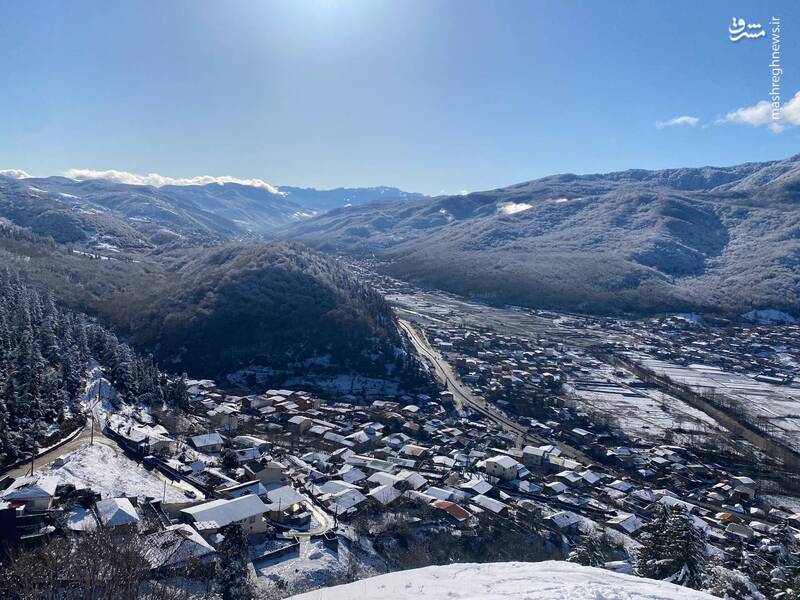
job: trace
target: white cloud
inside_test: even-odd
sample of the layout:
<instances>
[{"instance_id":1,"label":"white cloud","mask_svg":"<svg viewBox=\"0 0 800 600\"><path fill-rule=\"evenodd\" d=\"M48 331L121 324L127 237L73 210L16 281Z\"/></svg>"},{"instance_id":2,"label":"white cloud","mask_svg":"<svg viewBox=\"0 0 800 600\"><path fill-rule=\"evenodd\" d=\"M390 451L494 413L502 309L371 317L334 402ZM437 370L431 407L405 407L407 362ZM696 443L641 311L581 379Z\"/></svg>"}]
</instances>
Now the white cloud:
<instances>
[{"instance_id":1,"label":"white cloud","mask_svg":"<svg viewBox=\"0 0 800 600\"><path fill-rule=\"evenodd\" d=\"M723 120L725 122L743 124L754 126L768 125L772 120L772 106L770 102L763 100L754 105L740 108L727 113Z\"/></svg>"},{"instance_id":2,"label":"white cloud","mask_svg":"<svg viewBox=\"0 0 800 600\"><path fill-rule=\"evenodd\" d=\"M791 125L800 126L800 90L792 98L782 106L781 118L783 120Z\"/></svg>"},{"instance_id":3,"label":"white cloud","mask_svg":"<svg viewBox=\"0 0 800 600\"><path fill-rule=\"evenodd\" d=\"M16 179L23 179L30 178L33 176L23 170L17 169L8 169L4 170L0 170L0 176L10 177Z\"/></svg>"},{"instance_id":4,"label":"white cloud","mask_svg":"<svg viewBox=\"0 0 800 600\"><path fill-rule=\"evenodd\" d=\"M687 115L683 115L664 121L655 121L656 128L661 129L668 127L679 126L688 126L695 127L699 122L699 118Z\"/></svg>"},{"instance_id":5,"label":"white cloud","mask_svg":"<svg viewBox=\"0 0 800 600\"><path fill-rule=\"evenodd\" d=\"M190 178L175 178L153 173L145 175L123 171L109 170L102 171L89 169L70 169L63 174L67 177L78 180L97 179L102 179L119 183L135 185L148 185L159 187L166 185L204 185L212 183L224 184L233 183L262 188L276 194L282 193L276 187L260 179L244 179L228 176L198 176Z\"/></svg>"},{"instance_id":6,"label":"white cloud","mask_svg":"<svg viewBox=\"0 0 800 600\"><path fill-rule=\"evenodd\" d=\"M788 127L800 125L800 92L797 92L790 100L784 103L781 107L778 119L773 119L773 108L771 102L763 100L751 106L742 107L727 113L719 122L742 124L756 127L761 126L766 126L776 134Z\"/></svg>"}]
</instances>

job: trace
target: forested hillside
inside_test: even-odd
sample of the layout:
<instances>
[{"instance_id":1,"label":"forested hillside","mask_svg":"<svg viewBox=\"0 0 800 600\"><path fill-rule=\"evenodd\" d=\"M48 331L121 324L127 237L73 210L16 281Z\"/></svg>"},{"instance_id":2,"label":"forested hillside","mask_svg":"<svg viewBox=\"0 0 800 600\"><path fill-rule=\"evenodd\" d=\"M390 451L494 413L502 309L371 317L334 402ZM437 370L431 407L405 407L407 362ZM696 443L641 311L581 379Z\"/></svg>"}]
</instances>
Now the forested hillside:
<instances>
[{"instance_id":1,"label":"forested hillside","mask_svg":"<svg viewBox=\"0 0 800 600\"><path fill-rule=\"evenodd\" d=\"M395 354L400 341L391 311L382 298L335 260L296 244L232 244L206 249L197 249L169 257L169 264L161 282L110 316L144 346L154 348L160 358L202 375L212 376L252 365L263 365L278 370L332 372L348 371L379 376L400 375L405 366L403 356Z\"/></svg>"},{"instance_id":2,"label":"forested hillside","mask_svg":"<svg viewBox=\"0 0 800 600\"><path fill-rule=\"evenodd\" d=\"M105 328L91 321L85 316L59 307L51 294L43 294L29 285L15 271L0 270L0 464L13 460L27 453L67 418L76 413L75 403L83 390L88 367L95 362L103 367L107 377L121 393L124 400L149 404L158 401L179 404L183 399L181 384L172 382L162 375L151 359L136 353Z\"/></svg>"},{"instance_id":3,"label":"forested hillside","mask_svg":"<svg viewBox=\"0 0 800 600\"><path fill-rule=\"evenodd\" d=\"M228 243L207 247L175 248L100 258L80 252L10 224L0 224L0 260L22 272L41 290L50 290L56 298L72 308L94 316L143 351L150 352L171 371L185 371L196 376L216 377L253 365L274 368L277 381L297 371L326 374L344 372L403 379L414 366L399 350L400 342L391 312L384 300L336 260L294 243Z\"/></svg>"},{"instance_id":4,"label":"forested hillside","mask_svg":"<svg viewBox=\"0 0 800 600\"><path fill-rule=\"evenodd\" d=\"M598 175L558 175L485 192L340 209L295 225L288 235L321 249L378 258L387 272L400 278L492 302L600 313L649 313L667 311L709 311L736 315L757 308L776 308L800 315L800 236L800 155L785 160L728 167L655 171L634 170Z\"/></svg>"}]
</instances>

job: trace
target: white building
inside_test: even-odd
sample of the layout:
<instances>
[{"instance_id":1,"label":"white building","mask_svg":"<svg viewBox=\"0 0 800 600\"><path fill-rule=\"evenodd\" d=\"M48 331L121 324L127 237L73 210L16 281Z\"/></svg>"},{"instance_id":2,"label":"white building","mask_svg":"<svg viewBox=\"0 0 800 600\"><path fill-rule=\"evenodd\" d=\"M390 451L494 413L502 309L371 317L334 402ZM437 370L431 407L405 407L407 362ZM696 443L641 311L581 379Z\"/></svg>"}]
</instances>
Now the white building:
<instances>
[{"instance_id":1,"label":"white building","mask_svg":"<svg viewBox=\"0 0 800 600\"><path fill-rule=\"evenodd\" d=\"M523 465L509 456L499 455L484 460L484 468L487 474L501 479L509 481L517 478L519 470Z\"/></svg>"},{"instance_id":2,"label":"white building","mask_svg":"<svg viewBox=\"0 0 800 600\"><path fill-rule=\"evenodd\" d=\"M212 533L231 523L239 523L248 534L266 531L266 523L263 517L267 507L258 496L250 494L232 499L219 499L180 510L182 521L197 524L198 529L207 534Z\"/></svg>"}]
</instances>

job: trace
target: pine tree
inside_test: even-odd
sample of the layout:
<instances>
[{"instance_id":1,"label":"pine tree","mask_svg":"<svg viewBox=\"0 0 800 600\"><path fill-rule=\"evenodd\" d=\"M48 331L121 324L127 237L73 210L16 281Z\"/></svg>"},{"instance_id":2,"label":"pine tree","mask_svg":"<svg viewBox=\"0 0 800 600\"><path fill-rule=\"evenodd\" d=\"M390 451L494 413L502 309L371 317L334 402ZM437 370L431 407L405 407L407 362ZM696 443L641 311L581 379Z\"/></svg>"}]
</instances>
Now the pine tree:
<instances>
[{"instance_id":1,"label":"pine tree","mask_svg":"<svg viewBox=\"0 0 800 600\"><path fill-rule=\"evenodd\" d=\"M702 584L703 574L706 557L705 542L701 533L694 525L690 515L681 504L667 507L661 507L648 524L644 527L641 540L643 545L636 557L636 571L639 576L655 579L667 580L684 586L696 588Z\"/></svg>"},{"instance_id":2,"label":"pine tree","mask_svg":"<svg viewBox=\"0 0 800 600\"><path fill-rule=\"evenodd\" d=\"M83 386L89 361L96 361L112 379L127 401L149 404L162 401L167 393L174 409L181 409L188 401L185 380L174 381L161 374L151 358L138 355L112 333L82 315L60 308L51 294L42 295L19 278L17 272L0 269L0 464L22 457L44 437L47 427L63 419L66 409L75 402Z\"/></svg>"},{"instance_id":3,"label":"pine tree","mask_svg":"<svg viewBox=\"0 0 800 600\"><path fill-rule=\"evenodd\" d=\"M712 595L729 600L766 600L764 595L759 592L755 584L748 578L746 574L738 570L726 568L718 558L713 558L707 562L703 578L702 590Z\"/></svg>"},{"instance_id":4,"label":"pine tree","mask_svg":"<svg viewBox=\"0 0 800 600\"><path fill-rule=\"evenodd\" d=\"M642 545L636 554L635 563L636 574L642 577L654 579L664 579L670 575L668 565L664 565L664 550L666 541L668 513L667 508L662 505L658 505L650 521L641 529L640 541Z\"/></svg>"},{"instance_id":5,"label":"pine tree","mask_svg":"<svg viewBox=\"0 0 800 600\"><path fill-rule=\"evenodd\" d=\"M667 544L666 551L673 563L676 575L670 579L675 583L688 587L697 588L701 585L706 558L706 543L699 529L694 526L691 516L682 505L675 505L670 509L667 521Z\"/></svg>"},{"instance_id":6,"label":"pine tree","mask_svg":"<svg viewBox=\"0 0 800 600\"><path fill-rule=\"evenodd\" d=\"M568 556L567 560L584 566L601 567L605 564L605 557L602 545L602 540L596 531L591 531L581 535L575 547Z\"/></svg>"},{"instance_id":7,"label":"pine tree","mask_svg":"<svg viewBox=\"0 0 800 600\"><path fill-rule=\"evenodd\" d=\"M241 526L235 522L224 527L219 532L225 537L218 548L218 560L216 577L222 600L250 600L255 596L249 580L248 567L249 559L247 549L247 538Z\"/></svg>"}]
</instances>

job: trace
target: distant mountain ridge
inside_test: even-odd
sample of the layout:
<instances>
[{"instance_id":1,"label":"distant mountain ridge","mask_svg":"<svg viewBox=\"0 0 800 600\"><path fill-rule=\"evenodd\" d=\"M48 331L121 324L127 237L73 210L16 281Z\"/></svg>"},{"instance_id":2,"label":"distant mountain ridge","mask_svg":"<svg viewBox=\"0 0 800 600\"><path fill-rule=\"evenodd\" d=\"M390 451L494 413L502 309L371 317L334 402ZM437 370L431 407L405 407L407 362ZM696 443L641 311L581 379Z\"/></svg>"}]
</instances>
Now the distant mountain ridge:
<instances>
[{"instance_id":1,"label":"distant mountain ridge","mask_svg":"<svg viewBox=\"0 0 800 600\"><path fill-rule=\"evenodd\" d=\"M632 170L606 174L552 176L489 191L339 209L292 225L287 235L324 250L378 258L388 273L426 285L494 302L610 314L691 310L739 313L758 308L776 308L798 315L800 306L800 155L783 160L726 167L683 168L656 171Z\"/></svg>"},{"instance_id":2,"label":"distant mountain ridge","mask_svg":"<svg viewBox=\"0 0 800 600\"><path fill-rule=\"evenodd\" d=\"M49 235L47 228L52 227L56 237L70 231L59 241L76 243L93 241L116 246L108 230L125 231L122 242L136 247L157 246L167 243L190 243L262 237L290 224L338 207L381 201L423 197L388 187L366 188L341 188L333 190L287 187L276 192L267 187L232 182L197 185L169 185L157 186L123 183L102 179L73 179L59 176L22 178L0 174L0 194L5 198L4 209L27 214L32 221L21 225L32 225L38 234Z\"/></svg>"}]
</instances>

